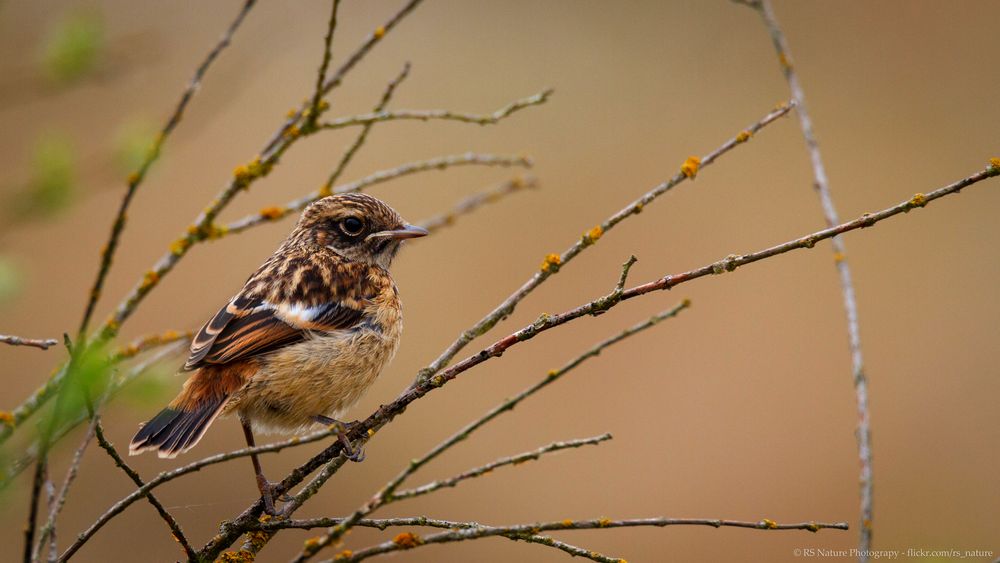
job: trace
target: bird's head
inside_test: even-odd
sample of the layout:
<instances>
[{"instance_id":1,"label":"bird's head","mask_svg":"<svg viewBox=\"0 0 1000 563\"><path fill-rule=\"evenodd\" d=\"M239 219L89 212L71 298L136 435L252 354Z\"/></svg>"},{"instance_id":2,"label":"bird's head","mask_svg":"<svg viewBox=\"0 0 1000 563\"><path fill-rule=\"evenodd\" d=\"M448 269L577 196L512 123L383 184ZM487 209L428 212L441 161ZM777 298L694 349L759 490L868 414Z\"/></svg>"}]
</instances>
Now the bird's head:
<instances>
[{"instance_id":1,"label":"bird's head","mask_svg":"<svg viewBox=\"0 0 1000 563\"><path fill-rule=\"evenodd\" d=\"M303 237L316 244L327 247L350 260L375 264L388 269L403 240L428 235L428 230L406 223L397 212L380 200L367 194L352 193L328 196L313 203L305 209L296 227L293 237Z\"/></svg>"}]
</instances>

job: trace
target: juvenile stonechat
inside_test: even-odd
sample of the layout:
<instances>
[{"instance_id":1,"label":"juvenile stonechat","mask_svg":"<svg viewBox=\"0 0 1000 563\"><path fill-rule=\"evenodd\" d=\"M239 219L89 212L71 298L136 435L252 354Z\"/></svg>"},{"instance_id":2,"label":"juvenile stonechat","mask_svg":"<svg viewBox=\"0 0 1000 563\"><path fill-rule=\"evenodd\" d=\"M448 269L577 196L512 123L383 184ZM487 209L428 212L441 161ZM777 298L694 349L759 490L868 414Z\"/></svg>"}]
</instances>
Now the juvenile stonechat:
<instances>
[{"instance_id":1,"label":"juvenile stonechat","mask_svg":"<svg viewBox=\"0 0 1000 563\"><path fill-rule=\"evenodd\" d=\"M361 398L397 350L402 327L401 303L388 269L403 240L427 235L427 230L408 224L387 204L366 194L342 194L320 199L306 208L290 235L235 296L194 337L184 371L193 371L177 398L139 430L130 443L130 455L154 449L160 457L171 458L195 446L218 416L236 413L241 421L248 446L254 447L254 432L300 432L318 424L339 426L344 447L357 462L362 454L351 450L338 418ZM257 455L251 457L266 511L274 514L273 485L264 477Z\"/></svg>"}]
</instances>

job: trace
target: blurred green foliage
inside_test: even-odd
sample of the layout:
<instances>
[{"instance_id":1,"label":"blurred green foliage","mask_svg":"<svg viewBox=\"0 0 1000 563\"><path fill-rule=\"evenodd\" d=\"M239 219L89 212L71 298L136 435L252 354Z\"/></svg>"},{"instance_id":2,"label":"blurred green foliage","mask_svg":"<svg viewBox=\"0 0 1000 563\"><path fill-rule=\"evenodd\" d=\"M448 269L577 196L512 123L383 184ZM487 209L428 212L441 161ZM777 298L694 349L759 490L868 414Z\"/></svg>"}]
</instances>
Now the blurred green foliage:
<instances>
[{"instance_id":1,"label":"blurred green foliage","mask_svg":"<svg viewBox=\"0 0 1000 563\"><path fill-rule=\"evenodd\" d=\"M148 154L157 133L157 129L151 121L145 119L137 118L125 122L118 129L115 135L114 146L114 160L117 167L122 176L137 170Z\"/></svg>"},{"instance_id":2,"label":"blurred green foliage","mask_svg":"<svg viewBox=\"0 0 1000 563\"><path fill-rule=\"evenodd\" d=\"M20 214L49 216L67 207L73 200L76 159L74 147L66 136L56 133L46 133L39 137L32 152L30 170L30 179L26 190L21 195L16 209Z\"/></svg>"},{"instance_id":3,"label":"blurred green foliage","mask_svg":"<svg viewBox=\"0 0 1000 563\"><path fill-rule=\"evenodd\" d=\"M22 275L20 270L16 264L10 259L0 255L0 307L18 295L22 287Z\"/></svg>"},{"instance_id":4,"label":"blurred green foliage","mask_svg":"<svg viewBox=\"0 0 1000 563\"><path fill-rule=\"evenodd\" d=\"M96 68L105 43L103 19L96 13L89 11L76 11L64 17L52 28L43 44L40 64L47 79L57 84L64 85L75 81L88 74Z\"/></svg>"},{"instance_id":5,"label":"blurred green foliage","mask_svg":"<svg viewBox=\"0 0 1000 563\"><path fill-rule=\"evenodd\" d=\"M42 443L48 443L50 438L49 432L56 432L65 426L73 423L88 412L88 404L101 398L106 391L115 367L107 345L95 344L76 351L69 365L67 374L51 409L47 410L39 423L39 428L42 433Z\"/></svg>"}]
</instances>

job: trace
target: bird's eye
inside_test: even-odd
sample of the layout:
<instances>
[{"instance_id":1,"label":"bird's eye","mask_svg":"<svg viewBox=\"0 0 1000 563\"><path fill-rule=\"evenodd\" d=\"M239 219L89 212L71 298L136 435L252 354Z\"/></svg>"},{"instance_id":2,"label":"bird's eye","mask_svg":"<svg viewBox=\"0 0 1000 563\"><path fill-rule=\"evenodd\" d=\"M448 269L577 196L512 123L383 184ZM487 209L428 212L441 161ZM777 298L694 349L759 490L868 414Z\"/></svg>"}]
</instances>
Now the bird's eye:
<instances>
[{"instance_id":1,"label":"bird's eye","mask_svg":"<svg viewBox=\"0 0 1000 563\"><path fill-rule=\"evenodd\" d=\"M343 233L349 236L358 236L364 229L364 223L361 219L352 216L345 219L340 223L340 228Z\"/></svg>"}]
</instances>

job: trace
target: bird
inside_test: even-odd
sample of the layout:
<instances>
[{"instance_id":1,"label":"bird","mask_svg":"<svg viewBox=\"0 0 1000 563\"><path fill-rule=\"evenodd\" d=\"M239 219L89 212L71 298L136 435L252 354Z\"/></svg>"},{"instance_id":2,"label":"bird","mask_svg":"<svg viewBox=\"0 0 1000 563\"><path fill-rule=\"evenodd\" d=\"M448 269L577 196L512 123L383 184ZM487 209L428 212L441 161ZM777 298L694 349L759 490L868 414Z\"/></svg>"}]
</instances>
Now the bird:
<instances>
[{"instance_id":1,"label":"bird","mask_svg":"<svg viewBox=\"0 0 1000 563\"><path fill-rule=\"evenodd\" d=\"M401 300L388 268L405 240L428 235L428 230L407 223L387 204L368 194L350 193L327 196L307 205L289 236L233 297L194 335L183 371L192 372L175 399L137 431L128 448L131 455L155 450L160 458L172 458L194 447L219 416L238 415L249 448L255 446L254 433L301 432L320 425L334 426L351 460L360 462L364 453L352 449L345 432L349 426L338 419L365 394L397 350L402 330ZM250 455L265 511L273 515L275 484L267 480L256 455Z\"/></svg>"}]
</instances>

